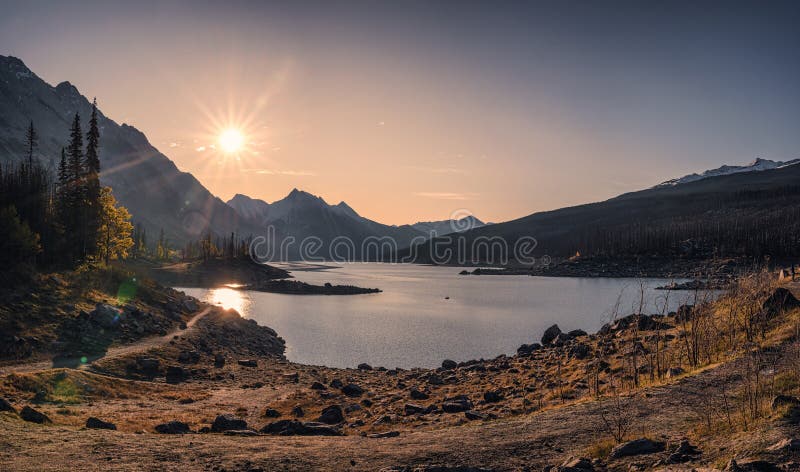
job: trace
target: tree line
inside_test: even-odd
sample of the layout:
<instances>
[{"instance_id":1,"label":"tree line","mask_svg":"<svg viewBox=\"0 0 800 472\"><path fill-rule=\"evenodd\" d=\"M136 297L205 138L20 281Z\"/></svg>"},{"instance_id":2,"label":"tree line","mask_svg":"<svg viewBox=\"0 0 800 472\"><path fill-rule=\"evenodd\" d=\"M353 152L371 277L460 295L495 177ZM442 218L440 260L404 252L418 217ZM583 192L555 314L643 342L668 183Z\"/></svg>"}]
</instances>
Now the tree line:
<instances>
[{"instance_id":1,"label":"tree line","mask_svg":"<svg viewBox=\"0 0 800 472\"><path fill-rule=\"evenodd\" d=\"M10 278L26 269L50 267L72 268L89 261L109 263L115 259L127 257L133 245L131 216L125 208L118 205L110 188L100 184L100 137L96 99L93 103L87 133L83 133L80 114L76 113L71 124L69 141L62 150L56 176L52 175L35 156L38 145L38 134L32 121L26 132L26 154L21 161L0 166L0 265L10 269L3 274Z\"/></svg>"}]
</instances>

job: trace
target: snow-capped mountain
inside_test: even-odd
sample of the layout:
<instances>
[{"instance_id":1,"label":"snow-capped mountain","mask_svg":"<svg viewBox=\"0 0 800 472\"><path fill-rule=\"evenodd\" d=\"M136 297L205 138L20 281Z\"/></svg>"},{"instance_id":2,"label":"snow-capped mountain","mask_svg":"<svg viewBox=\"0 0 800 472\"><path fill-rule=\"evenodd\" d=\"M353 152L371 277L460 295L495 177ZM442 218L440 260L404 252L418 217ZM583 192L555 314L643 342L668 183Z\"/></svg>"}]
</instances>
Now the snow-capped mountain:
<instances>
[{"instance_id":1,"label":"snow-capped mountain","mask_svg":"<svg viewBox=\"0 0 800 472\"><path fill-rule=\"evenodd\" d=\"M736 166L724 165L718 168L705 171L699 174L695 173L678 178L669 180L655 186L654 188L674 186L691 182L707 178L733 174L747 172L756 172L768 170L794 165L800 163L800 159L795 159L787 161L774 161L766 159L756 158L752 163L741 166Z\"/></svg>"},{"instance_id":2,"label":"snow-capped mountain","mask_svg":"<svg viewBox=\"0 0 800 472\"><path fill-rule=\"evenodd\" d=\"M449 220L425 222L419 222L410 226L422 232L427 236L437 237L453 233L459 233L487 225L477 218L471 215L457 220Z\"/></svg>"}]
</instances>

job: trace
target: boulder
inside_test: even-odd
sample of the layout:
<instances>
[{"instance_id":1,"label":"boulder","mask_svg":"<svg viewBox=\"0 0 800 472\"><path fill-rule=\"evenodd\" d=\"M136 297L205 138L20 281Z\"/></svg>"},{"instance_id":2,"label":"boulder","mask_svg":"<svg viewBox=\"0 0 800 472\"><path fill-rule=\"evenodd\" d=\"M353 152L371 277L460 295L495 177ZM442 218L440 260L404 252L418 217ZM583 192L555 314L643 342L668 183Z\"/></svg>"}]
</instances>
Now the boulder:
<instances>
[{"instance_id":1,"label":"boulder","mask_svg":"<svg viewBox=\"0 0 800 472\"><path fill-rule=\"evenodd\" d=\"M182 350L179 354L178 358L178 362L186 364L196 364L200 359L200 355L198 351L192 350Z\"/></svg>"},{"instance_id":2,"label":"boulder","mask_svg":"<svg viewBox=\"0 0 800 472\"><path fill-rule=\"evenodd\" d=\"M199 305L194 299L188 298L183 301L182 306L185 311L190 312L195 312L199 310Z\"/></svg>"},{"instance_id":3,"label":"boulder","mask_svg":"<svg viewBox=\"0 0 800 472\"><path fill-rule=\"evenodd\" d=\"M488 414L484 413L474 410L468 410L463 413L465 413L465 417L469 420L487 420L491 418Z\"/></svg>"},{"instance_id":4,"label":"boulder","mask_svg":"<svg viewBox=\"0 0 800 472\"><path fill-rule=\"evenodd\" d=\"M786 310L789 310L800 307L800 301L787 289L783 287L779 287L773 292L767 300L763 303L762 307L769 317L775 316Z\"/></svg>"},{"instance_id":5,"label":"boulder","mask_svg":"<svg viewBox=\"0 0 800 472\"><path fill-rule=\"evenodd\" d=\"M305 413L301 406L298 405L294 407L293 408L291 412L292 416L299 417L303 417Z\"/></svg>"},{"instance_id":6,"label":"boulder","mask_svg":"<svg viewBox=\"0 0 800 472\"><path fill-rule=\"evenodd\" d=\"M344 385L341 380L337 379L333 379L330 383L329 385L331 388L338 389L342 389Z\"/></svg>"},{"instance_id":7,"label":"boulder","mask_svg":"<svg viewBox=\"0 0 800 472\"><path fill-rule=\"evenodd\" d=\"M786 438L782 440L769 447L768 450L773 451L781 451L796 452L800 452L800 439Z\"/></svg>"},{"instance_id":8,"label":"boulder","mask_svg":"<svg viewBox=\"0 0 800 472\"><path fill-rule=\"evenodd\" d=\"M520 346L517 350L517 356L529 356L535 351L541 349L541 345L538 343L533 343L531 344L524 344Z\"/></svg>"},{"instance_id":9,"label":"boulder","mask_svg":"<svg viewBox=\"0 0 800 472\"><path fill-rule=\"evenodd\" d=\"M313 435L330 436L341 436L342 432L338 429L332 426L313 422L302 422L295 420L282 420L265 425L261 430L262 433L273 435L298 435L309 436Z\"/></svg>"},{"instance_id":10,"label":"boulder","mask_svg":"<svg viewBox=\"0 0 800 472\"><path fill-rule=\"evenodd\" d=\"M442 385L444 384L444 380L438 375L434 374L430 374L427 378L427 380L428 384L433 385Z\"/></svg>"},{"instance_id":11,"label":"boulder","mask_svg":"<svg viewBox=\"0 0 800 472\"><path fill-rule=\"evenodd\" d=\"M92 322L104 328L111 328L117 325L120 319L121 311L118 309L110 305L102 303L98 303L93 311L89 313L89 317Z\"/></svg>"},{"instance_id":12,"label":"boulder","mask_svg":"<svg viewBox=\"0 0 800 472\"><path fill-rule=\"evenodd\" d=\"M20 412L19 415L23 420L34 423L40 424L51 423L51 421L48 416L34 409L29 406L25 406Z\"/></svg>"},{"instance_id":13,"label":"boulder","mask_svg":"<svg viewBox=\"0 0 800 472\"><path fill-rule=\"evenodd\" d=\"M223 368L225 365L226 360L223 354L215 354L214 359L214 364L215 368Z\"/></svg>"},{"instance_id":14,"label":"boulder","mask_svg":"<svg viewBox=\"0 0 800 472\"><path fill-rule=\"evenodd\" d=\"M211 426L211 432L222 432L230 430L247 430L247 425L246 421L236 417L236 416L229 414L222 415L218 415Z\"/></svg>"},{"instance_id":15,"label":"boulder","mask_svg":"<svg viewBox=\"0 0 800 472\"><path fill-rule=\"evenodd\" d=\"M163 423L155 426L155 431L161 434L186 434L191 432L189 427L186 423L178 421L170 421L172 422Z\"/></svg>"},{"instance_id":16,"label":"boulder","mask_svg":"<svg viewBox=\"0 0 800 472\"><path fill-rule=\"evenodd\" d=\"M641 438L617 445L612 450L609 457L614 459L617 458L655 453L664 451L666 445L662 442L658 442L645 438Z\"/></svg>"},{"instance_id":17,"label":"boulder","mask_svg":"<svg viewBox=\"0 0 800 472\"><path fill-rule=\"evenodd\" d=\"M578 329L570 331L566 334L571 338L584 337L588 335L586 331Z\"/></svg>"},{"instance_id":18,"label":"boulder","mask_svg":"<svg viewBox=\"0 0 800 472\"><path fill-rule=\"evenodd\" d=\"M4 412L2 411L14 413L16 414L16 409L4 398L0 397L0 412Z\"/></svg>"},{"instance_id":19,"label":"boulder","mask_svg":"<svg viewBox=\"0 0 800 472\"><path fill-rule=\"evenodd\" d=\"M168 366L166 372L166 382L170 384L175 384L183 382L188 376L186 370L179 366Z\"/></svg>"},{"instance_id":20,"label":"boulder","mask_svg":"<svg viewBox=\"0 0 800 472\"><path fill-rule=\"evenodd\" d=\"M353 383L349 384L345 385L341 388L343 394L349 397L358 397L362 395L364 391L361 387Z\"/></svg>"},{"instance_id":21,"label":"boulder","mask_svg":"<svg viewBox=\"0 0 800 472\"><path fill-rule=\"evenodd\" d=\"M426 413L426 408L420 405L411 403L406 403L404 406L404 412L406 416Z\"/></svg>"},{"instance_id":22,"label":"boulder","mask_svg":"<svg viewBox=\"0 0 800 472\"><path fill-rule=\"evenodd\" d=\"M501 390L491 390L485 392L483 396L485 401L488 403L495 403L499 402L503 400L503 396Z\"/></svg>"},{"instance_id":23,"label":"boulder","mask_svg":"<svg viewBox=\"0 0 800 472\"><path fill-rule=\"evenodd\" d=\"M281 416L280 412L276 410L271 408L267 408L264 413L264 416L268 418L277 418Z\"/></svg>"},{"instance_id":24,"label":"boulder","mask_svg":"<svg viewBox=\"0 0 800 472\"><path fill-rule=\"evenodd\" d=\"M101 420L95 417L89 417L86 422L85 427L88 429L98 429L115 430L117 429L115 424Z\"/></svg>"},{"instance_id":25,"label":"boulder","mask_svg":"<svg viewBox=\"0 0 800 472\"><path fill-rule=\"evenodd\" d=\"M367 435L369 436L366 437L376 439L397 437L401 434L397 431L387 431L389 432L374 433Z\"/></svg>"},{"instance_id":26,"label":"boulder","mask_svg":"<svg viewBox=\"0 0 800 472\"><path fill-rule=\"evenodd\" d=\"M454 361L449 359L445 359L442 363L442 369L447 370L451 370L456 368L458 364Z\"/></svg>"},{"instance_id":27,"label":"boulder","mask_svg":"<svg viewBox=\"0 0 800 472\"><path fill-rule=\"evenodd\" d=\"M345 420L342 409L339 405L333 405L329 406L322 410L321 414L317 420L318 422L331 425L338 424L344 422Z\"/></svg>"},{"instance_id":28,"label":"boulder","mask_svg":"<svg viewBox=\"0 0 800 472\"><path fill-rule=\"evenodd\" d=\"M678 446L668 458L666 463L673 464L684 463L692 460L696 456L701 454L701 451L696 447L690 444L690 443L686 438L680 441Z\"/></svg>"},{"instance_id":29,"label":"boulder","mask_svg":"<svg viewBox=\"0 0 800 472\"><path fill-rule=\"evenodd\" d=\"M776 410L785 407L791 407L800 406L800 399L796 397L787 395L778 395L773 398L771 405L771 409Z\"/></svg>"},{"instance_id":30,"label":"boulder","mask_svg":"<svg viewBox=\"0 0 800 472\"><path fill-rule=\"evenodd\" d=\"M315 390L326 390L327 388L322 383L318 382L313 382L311 386L310 385L310 389Z\"/></svg>"},{"instance_id":31,"label":"boulder","mask_svg":"<svg viewBox=\"0 0 800 472\"><path fill-rule=\"evenodd\" d=\"M150 358L137 358L136 361L137 368L140 372L146 376L150 377L154 377L158 375L160 367L160 362L158 359Z\"/></svg>"},{"instance_id":32,"label":"boulder","mask_svg":"<svg viewBox=\"0 0 800 472\"><path fill-rule=\"evenodd\" d=\"M362 363L357 366L358 371L359 370L362 370L369 371L373 370L372 366L366 363Z\"/></svg>"},{"instance_id":33,"label":"boulder","mask_svg":"<svg viewBox=\"0 0 800 472\"><path fill-rule=\"evenodd\" d=\"M258 363L257 360L251 359L241 359L237 361L239 365L245 367L249 367L253 368L258 367Z\"/></svg>"},{"instance_id":34,"label":"boulder","mask_svg":"<svg viewBox=\"0 0 800 472\"><path fill-rule=\"evenodd\" d=\"M460 395L455 397L446 398L442 404L442 410L447 413L457 413L466 411L471 410L473 406L472 403L466 395Z\"/></svg>"},{"instance_id":35,"label":"boulder","mask_svg":"<svg viewBox=\"0 0 800 472\"><path fill-rule=\"evenodd\" d=\"M558 335L562 333L561 329L560 329L556 323L545 330L541 340L541 345L546 345L550 344L554 340L555 340Z\"/></svg>"},{"instance_id":36,"label":"boulder","mask_svg":"<svg viewBox=\"0 0 800 472\"><path fill-rule=\"evenodd\" d=\"M569 352L568 354L570 358L574 358L580 360L586 359L590 355L591 351L588 345L581 343L577 343L569 348Z\"/></svg>"},{"instance_id":37,"label":"boulder","mask_svg":"<svg viewBox=\"0 0 800 472\"><path fill-rule=\"evenodd\" d=\"M412 388L409 393L411 398L415 400L424 400L429 398L428 394L417 389L416 388Z\"/></svg>"}]
</instances>

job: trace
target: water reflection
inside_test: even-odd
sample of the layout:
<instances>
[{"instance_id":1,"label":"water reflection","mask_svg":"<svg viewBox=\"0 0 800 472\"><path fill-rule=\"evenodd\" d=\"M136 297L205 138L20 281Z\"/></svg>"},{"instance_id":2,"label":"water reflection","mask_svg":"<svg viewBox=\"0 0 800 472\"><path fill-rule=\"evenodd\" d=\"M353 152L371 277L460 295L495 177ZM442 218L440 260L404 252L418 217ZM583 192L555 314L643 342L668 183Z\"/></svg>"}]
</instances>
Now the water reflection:
<instances>
[{"instance_id":1,"label":"water reflection","mask_svg":"<svg viewBox=\"0 0 800 472\"><path fill-rule=\"evenodd\" d=\"M203 301L216 305L221 306L226 309L234 309L241 315L246 317L249 313L251 302L249 295L244 291L228 287L209 290Z\"/></svg>"}]
</instances>

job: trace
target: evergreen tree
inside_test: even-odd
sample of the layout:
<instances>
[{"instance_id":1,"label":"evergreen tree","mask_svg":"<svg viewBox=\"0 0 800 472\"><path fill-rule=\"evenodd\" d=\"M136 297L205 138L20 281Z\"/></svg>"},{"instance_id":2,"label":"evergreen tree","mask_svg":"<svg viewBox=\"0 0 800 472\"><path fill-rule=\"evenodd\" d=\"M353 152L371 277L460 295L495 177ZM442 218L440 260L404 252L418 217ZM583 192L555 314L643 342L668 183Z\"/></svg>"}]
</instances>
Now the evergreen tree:
<instances>
[{"instance_id":1,"label":"evergreen tree","mask_svg":"<svg viewBox=\"0 0 800 472\"><path fill-rule=\"evenodd\" d=\"M97 104L95 98L93 102L91 115L89 123L89 130L86 135L87 143L84 169L85 173L84 184L86 211L86 255L94 254L97 249L98 234L101 214L103 210L100 200L101 196L101 189L99 177L100 171L99 148L99 133Z\"/></svg>"},{"instance_id":2,"label":"evergreen tree","mask_svg":"<svg viewBox=\"0 0 800 472\"><path fill-rule=\"evenodd\" d=\"M65 228L65 239L66 247L73 260L84 260L87 254L86 221L87 217L84 180L86 174L83 161L83 135L80 122L80 116L76 112L70 134L70 141L67 148L67 169L68 179L66 189L66 203L67 209L63 223Z\"/></svg>"},{"instance_id":3,"label":"evergreen tree","mask_svg":"<svg viewBox=\"0 0 800 472\"><path fill-rule=\"evenodd\" d=\"M26 133L27 154L28 168L31 169L33 168L34 151L38 145L38 134L34 127L33 121L30 121L29 127Z\"/></svg>"}]
</instances>

